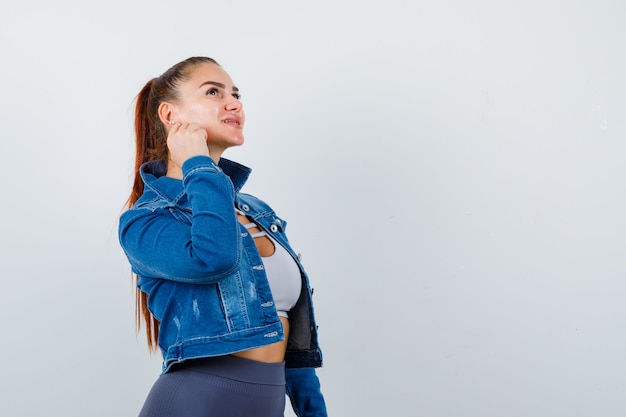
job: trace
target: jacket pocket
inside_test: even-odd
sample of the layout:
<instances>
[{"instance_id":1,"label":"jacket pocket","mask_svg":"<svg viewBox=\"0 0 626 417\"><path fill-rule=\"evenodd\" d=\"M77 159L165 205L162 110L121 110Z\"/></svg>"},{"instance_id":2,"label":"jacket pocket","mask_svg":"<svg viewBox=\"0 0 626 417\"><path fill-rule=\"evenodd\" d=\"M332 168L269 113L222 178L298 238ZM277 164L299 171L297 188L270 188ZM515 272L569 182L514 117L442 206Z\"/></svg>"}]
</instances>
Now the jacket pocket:
<instances>
[{"instance_id":1,"label":"jacket pocket","mask_svg":"<svg viewBox=\"0 0 626 417\"><path fill-rule=\"evenodd\" d=\"M229 332L245 329L250 327L250 318L248 312L245 292L251 293L248 295L256 297L256 291L253 284L249 282L245 285L240 272L238 272L217 283L220 298Z\"/></svg>"}]
</instances>

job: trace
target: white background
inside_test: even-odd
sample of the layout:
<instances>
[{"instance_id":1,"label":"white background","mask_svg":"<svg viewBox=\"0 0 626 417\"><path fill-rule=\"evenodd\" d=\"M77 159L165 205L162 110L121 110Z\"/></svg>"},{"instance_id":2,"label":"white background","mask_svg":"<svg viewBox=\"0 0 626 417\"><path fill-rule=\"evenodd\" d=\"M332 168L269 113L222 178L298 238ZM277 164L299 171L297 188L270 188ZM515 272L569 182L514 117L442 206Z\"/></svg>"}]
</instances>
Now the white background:
<instances>
[{"instance_id":1,"label":"white background","mask_svg":"<svg viewBox=\"0 0 626 417\"><path fill-rule=\"evenodd\" d=\"M626 416L626 262L624 181L626 174L626 3L620 0L432 1L167 1L49 2L41 0L3 4L0 28L0 100L2 164L0 334L0 416L136 416L160 369L160 357L147 354L143 334L135 336L131 271L117 243L117 218L128 195L133 164L132 99L145 82L190 55L216 57L241 89L247 113L246 144L224 154L254 168L246 190L270 202L289 222L288 233L311 276L326 365L319 372L331 416L527 417Z\"/></svg>"}]
</instances>

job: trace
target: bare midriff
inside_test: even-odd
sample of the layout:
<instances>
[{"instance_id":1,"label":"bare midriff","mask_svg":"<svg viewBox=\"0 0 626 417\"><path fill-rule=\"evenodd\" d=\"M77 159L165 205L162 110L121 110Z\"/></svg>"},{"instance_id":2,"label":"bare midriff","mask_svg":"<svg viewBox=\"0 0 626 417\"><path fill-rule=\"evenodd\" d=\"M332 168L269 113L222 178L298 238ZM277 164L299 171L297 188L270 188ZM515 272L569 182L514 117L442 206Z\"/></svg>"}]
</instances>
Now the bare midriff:
<instances>
[{"instance_id":1,"label":"bare midriff","mask_svg":"<svg viewBox=\"0 0 626 417\"><path fill-rule=\"evenodd\" d=\"M260 362L275 363L281 362L284 360L289 332L289 322L287 318L283 317L279 317L282 323L284 332L284 340L272 344L235 353L231 355ZM270 239L266 236L260 236L254 238L255 243L259 252L262 257L266 257L270 256L274 253L275 249L274 245ZM245 225L251 222L245 215L237 214L239 222ZM255 227L251 227L248 231L253 234L261 231Z\"/></svg>"}]
</instances>

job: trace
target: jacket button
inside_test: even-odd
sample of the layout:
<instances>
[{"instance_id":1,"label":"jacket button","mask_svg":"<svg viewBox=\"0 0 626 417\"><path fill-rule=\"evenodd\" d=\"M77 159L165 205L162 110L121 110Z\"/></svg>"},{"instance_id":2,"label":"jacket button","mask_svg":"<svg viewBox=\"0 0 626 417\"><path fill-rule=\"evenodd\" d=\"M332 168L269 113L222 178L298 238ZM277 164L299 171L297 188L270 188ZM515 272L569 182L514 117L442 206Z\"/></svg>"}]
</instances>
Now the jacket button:
<instances>
[{"instance_id":1,"label":"jacket button","mask_svg":"<svg viewBox=\"0 0 626 417\"><path fill-rule=\"evenodd\" d=\"M270 225L270 231L274 233L276 233L278 230L278 226L274 224Z\"/></svg>"},{"instance_id":2,"label":"jacket button","mask_svg":"<svg viewBox=\"0 0 626 417\"><path fill-rule=\"evenodd\" d=\"M249 211L250 209L248 205L246 204L244 204L240 207L245 211Z\"/></svg>"}]
</instances>

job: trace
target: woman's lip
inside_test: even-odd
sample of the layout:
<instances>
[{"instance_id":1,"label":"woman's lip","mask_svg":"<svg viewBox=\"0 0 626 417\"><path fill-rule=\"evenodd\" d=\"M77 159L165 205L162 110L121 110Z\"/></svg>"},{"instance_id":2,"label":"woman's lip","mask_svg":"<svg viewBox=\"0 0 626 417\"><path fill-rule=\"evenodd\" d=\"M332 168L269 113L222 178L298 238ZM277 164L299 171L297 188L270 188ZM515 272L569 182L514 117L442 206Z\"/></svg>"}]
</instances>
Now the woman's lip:
<instances>
[{"instance_id":1,"label":"woman's lip","mask_svg":"<svg viewBox=\"0 0 626 417\"><path fill-rule=\"evenodd\" d=\"M222 122L231 126L241 128L241 118L235 117L230 117L222 120Z\"/></svg>"}]
</instances>

